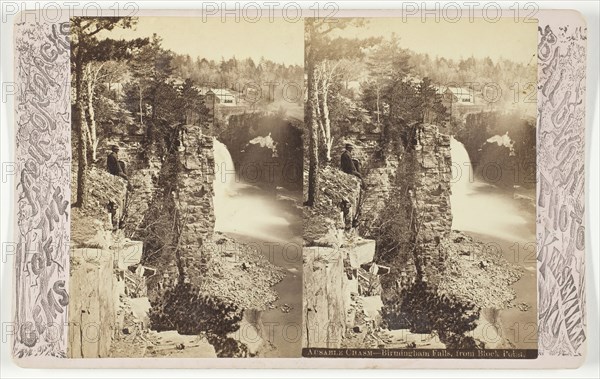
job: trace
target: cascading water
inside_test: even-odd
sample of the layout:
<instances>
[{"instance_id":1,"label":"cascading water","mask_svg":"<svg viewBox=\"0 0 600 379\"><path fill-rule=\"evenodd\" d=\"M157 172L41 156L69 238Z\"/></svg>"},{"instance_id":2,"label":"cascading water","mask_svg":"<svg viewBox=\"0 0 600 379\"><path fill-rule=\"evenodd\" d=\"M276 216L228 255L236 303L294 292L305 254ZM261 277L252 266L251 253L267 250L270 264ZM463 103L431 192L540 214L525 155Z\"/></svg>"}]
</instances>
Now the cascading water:
<instances>
[{"instance_id":1,"label":"cascading water","mask_svg":"<svg viewBox=\"0 0 600 379\"><path fill-rule=\"evenodd\" d=\"M288 274L275 286L279 299L270 310L244 309L244 318L240 325L240 338L254 354L263 345L276 347L261 353L265 356L292 356L299 353L301 340L289 341L287 325L300 325L302 318L301 312L302 306L301 299L298 295L302 290L302 277L296 273L302 270L301 243L294 226L301 225L300 215L292 212L278 189L277 193L265 190L244 181L237 175L231 155L226 146L221 142L215 139L213 144L215 165L214 196L215 230L228 235L238 242L259 248L257 253L263 254L273 264L287 270ZM281 312L280 308L284 303L288 313ZM237 169L243 173L244 168L242 163ZM263 325L276 326L267 328Z\"/></svg>"},{"instance_id":2,"label":"cascading water","mask_svg":"<svg viewBox=\"0 0 600 379\"><path fill-rule=\"evenodd\" d=\"M216 139L213 141L215 168L214 189L214 195L213 200L215 216L215 230L222 231L226 225L226 221L234 210L228 206L228 199L235 195L235 190L234 186L236 183L235 177L229 178L231 171L235 172L234 164L230 153L225 145Z\"/></svg>"},{"instance_id":3,"label":"cascading water","mask_svg":"<svg viewBox=\"0 0 600 379\"><path fill-rule=\"evenodd\" d=\"M450 197L453 217L452 228L465 232L503 255L507 261L523 267L525 271L521 279L512 285L516 295L514 303L522 302L533 305L526 313L515 307L499 310L486 308L482 311L479 330L485 331L487 338L492 338L494 332L510 340L518 348L537 348L537 338L527 339L509 338L513 325L535 325L537 320L536 295L535 287L536 283L535 234L535 215L521 207L511 191L480 181L474 177L469 156L463 144L451 138L452 175L452 193ZM496 313L495 317L488 316ZM499 343L504 339L498 338Z\"/></svg>"},{"instance_id":4,"label":"cascading water","mask_svg":"<svg viewBox=\"0 0 600 379\"><path fill-rule=\"evenodd\" d=\"M451 190L452 188L451 202L453 219L452 224L453 229L469 232L492 235L499 238L512 241L530 241L529 235L522 230L528 224L527 220L510 193L490 184L480 181L474 177L470 159L467 151L462 143L452 138L451 143L452 173Z\"/></svg>"},{"instance_id":5,"label":"cascading water","mask_svg":"<svg viewBox=\"0 0 600 379\"><path fill-rule=\"evenodd\" d=\"M215 139L213 144L215 165L214 195L215 231L234 233L262 239L269 241L281 241L281 231L289 226L289 221L282 217L282 211L268 194L257 187L243 181L236 172L231 155L226 146L221 142Z\"/></svg>"}]
</instances>

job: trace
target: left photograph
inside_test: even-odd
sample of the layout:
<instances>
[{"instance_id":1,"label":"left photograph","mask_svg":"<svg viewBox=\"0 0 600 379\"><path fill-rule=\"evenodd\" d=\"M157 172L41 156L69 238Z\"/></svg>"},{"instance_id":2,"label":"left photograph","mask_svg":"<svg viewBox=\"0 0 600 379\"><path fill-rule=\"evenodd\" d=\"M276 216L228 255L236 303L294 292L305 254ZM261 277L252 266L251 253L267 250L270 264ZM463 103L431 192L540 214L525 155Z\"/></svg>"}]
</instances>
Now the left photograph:
<instances>
[{"instance_id":1,"label":"left photograph","mask_svg":"<svg viewBox=\"0 0 600 379\"><path fill-rule=\"evenodd\" d=\"M72 196L70 256L68 356L73 358L132 357L298 357L301 353L302 329L302 208L304 68L304 25L280 19L248 20L193 17L142 17L103 18L71 17Z\"/></svg>"}]
</instances>

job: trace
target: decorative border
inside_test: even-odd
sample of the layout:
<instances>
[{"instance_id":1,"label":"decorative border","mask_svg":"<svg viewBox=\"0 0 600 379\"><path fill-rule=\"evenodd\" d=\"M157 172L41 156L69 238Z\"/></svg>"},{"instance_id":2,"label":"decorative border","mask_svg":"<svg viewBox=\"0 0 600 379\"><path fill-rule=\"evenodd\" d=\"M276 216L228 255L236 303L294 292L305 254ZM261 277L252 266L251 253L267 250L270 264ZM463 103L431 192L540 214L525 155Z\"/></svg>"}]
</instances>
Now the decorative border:
<instances>
[{"instance_id":1,"label":"decorative border","mask_svg":"<svg viewBox=\"0 0 600 379\"><path fill-rule=\"evenodd\" d=\"M13 340L13 353L15 357L41 356L66 357L67 345L67 321L70 225L69 220L71 140L70 105L70 58L69 25L68 19L61 22L23 22L15 24L15 80L18 88L15 101L17 175L15 192L17 207L15 282L15 334Z\"/></svg>"},{"instance_id":2,"label":"decorative border","mask_svg":"<svg viewBox=\"0 0 600 379\"><path fill-rule=\"evenodd\" d=\"M586 56L587 29L584 21L558 24L539 21L538 68L538 200L537 205L538 221L538 290L539 334L538 347L540 355L557 356L581 356L584 351L586 336L585 291L585 227L584 222L585 198L584 193Z\"/></svg>"},{"instance_id":3,"label":"decorative border","mask_svg":"<svg viewBox=\"0 0 600 379\"><path fill-rule=\"evenodd\" d=\"M68 20L50 23L26 22L15 23L15 81L19 90L16 99L16 159L20 164L16 182L18 252L15 267L15 313L16 333L12 351L19 365L41 367L137 367L190 368L199 367L306 368L307 359L264 359L246 360L222 358L197 360L169 359L140 360L134 359L69 360L52 358L66 356L67 325L68 243L70 237L69 216L71 147L70 138L70 69L68 41ZM342 360L310 358L310 367L329 368L430 368L433 364L437 368L524 368L575 367L583 362L586 337L584 252L584 174L586 22L578 12L544 10L537 13L540 27L539 44L538 105L539 113L538 136L538 235L539 358L533 361L495 360L460 361L346 359ZM401 10L339 11L339 17L383 17L402 16ZM203 14L199 11L160 11L161 15L198 17ZM139 11L138 16L159 14L152 11Z\"/></svg>"}]
</instances>

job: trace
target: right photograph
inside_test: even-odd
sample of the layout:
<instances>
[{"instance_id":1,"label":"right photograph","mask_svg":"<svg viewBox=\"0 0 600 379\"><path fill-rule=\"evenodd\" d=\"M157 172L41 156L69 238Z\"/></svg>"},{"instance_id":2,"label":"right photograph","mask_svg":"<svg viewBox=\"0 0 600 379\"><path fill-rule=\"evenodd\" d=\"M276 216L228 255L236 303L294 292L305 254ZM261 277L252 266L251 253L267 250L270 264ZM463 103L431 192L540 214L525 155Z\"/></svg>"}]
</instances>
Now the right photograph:
<instances>
[{"instance_id":1,"label":"right photograph","mask_svg":"<svg viewBox=\"0 0 600 379\"><path fill-rule=\"evenodd\" d=\"M538 351L538 321L536 263L536 182L537 58L538 25L536 20L465 18L452 20L413 18L373 18L305 19L305 72L303 252L303 357L535 359Z\"/></svg>"}]
</instances>

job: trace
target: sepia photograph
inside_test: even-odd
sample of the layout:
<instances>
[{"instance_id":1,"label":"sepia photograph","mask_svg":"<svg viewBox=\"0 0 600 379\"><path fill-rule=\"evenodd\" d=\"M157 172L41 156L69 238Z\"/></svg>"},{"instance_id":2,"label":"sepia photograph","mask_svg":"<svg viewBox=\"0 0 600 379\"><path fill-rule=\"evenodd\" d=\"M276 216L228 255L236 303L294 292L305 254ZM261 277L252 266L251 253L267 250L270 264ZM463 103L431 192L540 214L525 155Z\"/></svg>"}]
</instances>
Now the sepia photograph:
<instances>
[{"instance_id":1,"label":"sepia photograph","mask_svg":"<svg viewBox=\"0 0 600 379\"><path fill-rule=\"evenodd\" d=\"M127 357L132 358L172 357L179 358L220 357L297 357L301 355L302 295L302 207L303 59L304 25L280 19L253 21L199 17L71 17L72 188L68 357L77 358Z\"/></svg>"},{"instance_id":2,"label":"sepia photograph","mask_svg":"<svg viewBox=\"0 0 600 379\"><path fill-rule=\"evenodd\" d=\"M399 2L386 9L350 9L343 3L183 3L168 9L149 9L147 4L85 2L67 8L42 0L34 5L3 2L3 129L3 231L3 343L2 377L45 374L49 368L63 376L110 375L106 369L132 369L128 376L161 376L159 369L214 370L314 369L347 376L349 370L425 369L424 376L463 369L456 375L485 376L484 370L565 370L587 374L597 355L595 299L589 260L594 200L594 170L589 167L589 119L594 116L597 52L587 49L594 35L594 15L579 9L546 9L536 2L464 4Z\"/></svg>"},{"instance_id":3,"label":"sepia photograph","mask_svg":"<svg viewBox=\"0 0 600 379\"><path fill-rule=\"evenodd\" d=\"M434 358L537 358L536 203L537 24L505 17L493 23L480 19L445 20L383 17L373 18L305 19L305 65L307 94L305 108L303 247L304 318L303 357Z\"/></svg>"}]
</instances>

